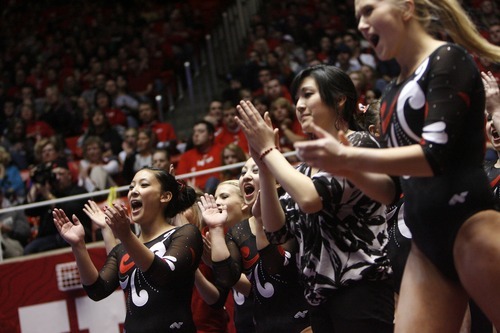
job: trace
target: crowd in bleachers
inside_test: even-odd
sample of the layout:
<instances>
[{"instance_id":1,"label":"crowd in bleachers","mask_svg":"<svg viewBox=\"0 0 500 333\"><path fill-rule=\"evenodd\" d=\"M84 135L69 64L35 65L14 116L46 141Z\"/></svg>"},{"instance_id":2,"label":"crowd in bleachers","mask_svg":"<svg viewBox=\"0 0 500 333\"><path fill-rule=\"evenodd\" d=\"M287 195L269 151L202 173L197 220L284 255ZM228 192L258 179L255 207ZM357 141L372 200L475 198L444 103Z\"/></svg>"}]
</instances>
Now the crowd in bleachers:
<instances>
[{"instance_id":1,"label":"crowd in bleachers","mask_svg":"<svg viewBox=\"0 0 500 333\"><path fill-rule=\"evenodd\" d=\"M193 137L177 138L173 126L161 120L154 97L176 87L175 81L184 61L199 51L203 36L213 28L222 10L229 1L87 1L14 1L2 1L0 28L0 165L2 208L50 198L47 193L33 192L36 183L53 181L43 172L54 167L53 162L63 157L75 183L90 192L116 185L126 185L137 170L152 163L155 148L167 149L173 163L180 166L179 174L224 165L224 147L233 143L248 153L245 137L234 121L235 107L239 100L250 99L261 112L270 111L273 123L280 130L281 146L284 151L292 149L293 143L305 139L294 113L294 99L287 88L298 71L315 64L324 63L339 67L348 72L356 86L360 103L365 105L380 97L385 85L398 73L398 65L393 61L379 62L356 31L353 1L266 1L258 15L251 16L251 28L246 49L242 51L240 64L227 73L220 73L227 81L227 88L215 97L198 123L193 124ZM493 0L462 1L485 37L496 44L500 43L500 12ZM229 176L215 173L200 185L192 178L189 183L211 193L219 181ZM499 65L477 58L480 69L500 77ZM19 238L24 246L34 236L31 232ZM183 158L189 149L195 157ZM196 134L201 125L204 134Z\"/></svg>"},{"instance_id":2,"label":"crowd in bleachers","mask_svg":"<svg viewBox=\"0 0 500 333\"><path fill-rule=\"evenodd\" d=\"M197 216L211 208L219 212L219 203L211 202L216 189L227 187L226 199L235 194L233 223L248 220L248 230L236 228L218 234L220 240L207 245L212 251L229 236L233 242L239 237L242 253L248 250L246 236L251 235L255 226L247 207L259 192L255 161L249 160L253 134L244 131L235 117L242 108L260 122L266 111L280 139L275 147L258 149L261 163L264 157L293 150L296 142L307 139L295 114L295 100L289 86L298 73L317 64L331 65L347 73L356 91L357 123L377 137L378 111L375 107L387 84L400 73L396 61L379 61L357 31L353 0L335 1L299 0L288 2L274 0L263 2L259 13L250 17L251 27L239 62L227 73L218 73L228 84L208 104L204 113L192 124L192 135L186 139L177 137L175 128L161 117L161 109L154 98L170 89L175 94L176 80L182 80L183 62L198 52L204 35L212 30L221 11L230 1L87 1L10 1L1 3L0 44L0 209L17 205L37 203L131 184L138 171L147 166L167 170L179 192L189 187L172 177L247 161L243 168L226 169L187 178L186 182L202 195L201 204L190 212L192 220L204 221L211 228L209 242L216 239L212 230L220 231L219 222ZM54 224L54 205L40 205L28 209L2 213L0 219L2 249L0 259L41 252L68 246L68 239L61 236ZM493 0L463 0L463 4L483 35L494 44L500 45L500 12ZM59 229L66 221L61 212L69 216L77 216L84 230L80 235L86 243L101 239L107 224L93 225L96 219L81 209L90 203L79 198L59 203ZM227 294L234 283L228 283L218 297L220 322L226 327L226 310L221 304L230 305L233 300ZM500 79L500 66L480 57L475 57L479 69ZM195 295L199 300L199 314L211 314L204 295ZM217 261L212 255L201 276L210 277ZM134 202L136 214L153 195ZM236 281L245 283L250 274L236 274ZM233 182L235 178L248 179L247 187ZM268 237L260 225L260 241ZM107 196L94 196L93 200L104 202ZM243 100L251 101L256 111L247 104L238 104ZM286 157L293 164L297 157ZM288 181L284 177L279 181L282 185Z\"/></svg>"}]
</instances>

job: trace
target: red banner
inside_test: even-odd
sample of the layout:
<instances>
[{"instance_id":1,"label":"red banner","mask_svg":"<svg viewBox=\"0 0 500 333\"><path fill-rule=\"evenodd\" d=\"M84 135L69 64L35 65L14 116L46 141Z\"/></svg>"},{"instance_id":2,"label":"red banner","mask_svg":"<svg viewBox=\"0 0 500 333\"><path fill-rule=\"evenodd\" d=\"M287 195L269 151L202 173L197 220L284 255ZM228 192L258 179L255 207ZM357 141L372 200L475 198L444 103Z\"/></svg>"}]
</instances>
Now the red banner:
<instances>
[{"instance_id":1,"label":"red banner","mask_svg":"<svg viewBox=\"0 0 500 333\"><path fill-rule=\"evenodd\" d=\"M71 249L67 248L42 254L24 257L0 262L0 333L54 333L59 332L118 333L123 331L123 323L125 316L125 302L123 292L118 290L106 299L96 302L87 297L81 286L78 272ZM103 242L90 244L89 251L92 259L97 268L101 268L106 258Z\"/></svg>"}]
</instances>

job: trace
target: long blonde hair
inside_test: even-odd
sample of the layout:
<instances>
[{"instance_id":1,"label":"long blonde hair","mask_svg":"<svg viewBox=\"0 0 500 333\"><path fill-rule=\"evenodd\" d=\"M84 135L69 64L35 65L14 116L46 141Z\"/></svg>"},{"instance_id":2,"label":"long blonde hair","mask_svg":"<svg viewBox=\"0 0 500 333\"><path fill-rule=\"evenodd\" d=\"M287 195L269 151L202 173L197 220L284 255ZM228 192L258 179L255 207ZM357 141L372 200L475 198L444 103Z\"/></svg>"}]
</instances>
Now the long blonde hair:
<instances>
[{"instance_id":1,"label":"long blonde hair","mask_svg":"<svg viewBox=\"0 0 500 333\"><path fill-rule=\"evenodd\" d=\"M480 35L476 27L457 0L414 0L415 8L415 18L420 22L427 32L434 35L444 30L452 39L456 43L479 56L484 57L494 62L500 62L500 47L490 43ZM392 0L399 7L403 6L403 1L399 0Z\"/></svg>"}]
</instances>

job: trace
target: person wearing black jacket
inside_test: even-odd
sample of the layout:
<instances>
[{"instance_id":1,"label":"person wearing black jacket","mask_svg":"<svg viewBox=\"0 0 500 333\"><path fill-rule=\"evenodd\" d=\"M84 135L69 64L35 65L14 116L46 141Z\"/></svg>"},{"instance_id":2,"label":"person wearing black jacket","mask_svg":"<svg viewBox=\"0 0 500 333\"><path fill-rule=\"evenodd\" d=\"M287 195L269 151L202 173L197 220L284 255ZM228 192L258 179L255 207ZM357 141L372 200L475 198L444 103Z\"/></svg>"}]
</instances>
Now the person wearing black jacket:
<instances>
[{"instance_id":1,"label":"person wearing black jacket","mask_svg":"<svg viewBox=\"0 0 500 333\"><path fill-rule=\"evenodd\" d=\"M91 241L91 222L87 215L80 208L86 203L86 199L79 199L59 203L57 204L49 203L45 206L28 209L24 212L29 216L40 216L37 235L35 239L26 245L24 250L24 254L30 254L37 253L68 246L59 234L54 225L53 221L52 210L56 207L64 210L70 217L74 214L79 218L85 229L85 239L87 242ZM44 177L38 177L40 182L36 183L32 186L27 198L27 202L31 203L60 198L87 193L85 188L78 186L72 178L72 175L66 160L60 158L53 161L49 169L46 173Z\"/></svg>"}]
</instances>

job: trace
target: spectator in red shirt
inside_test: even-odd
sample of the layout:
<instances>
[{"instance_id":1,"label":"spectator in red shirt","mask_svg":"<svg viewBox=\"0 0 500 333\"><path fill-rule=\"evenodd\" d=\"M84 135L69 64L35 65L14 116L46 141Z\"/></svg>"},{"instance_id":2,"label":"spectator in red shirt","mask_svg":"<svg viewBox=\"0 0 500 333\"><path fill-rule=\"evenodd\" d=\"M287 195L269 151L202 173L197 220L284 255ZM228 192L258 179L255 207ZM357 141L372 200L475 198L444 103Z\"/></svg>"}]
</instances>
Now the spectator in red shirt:
<instances>
[{"instance_id":1,"label":"spectator in red shirt","mask_svg":"<svg viewBox=\"0 0 500 333\"><path fill-rule=\"evenodd\" d=\"M214 142L214 126L208 121L202 120L195 123L193 127L193 132L192 139L194 147L183 153L180 157L177 169L177 174L181 175L187 173L209 169L221 166L221 152L224 147ZM188 181L190 185L204 192L214 194L219 181L219 172L215 172L191 178Z\"/></svg>"},{"instance_id":2,"label":"spectator in red shirt","mask_svg":"<svg viewBox=\"0 0 500 333\"><path fill-rule=\"evenodd\" d=\"M282 85L278 78L272 78L267 82L266 87L265 94L268 98L271 103L275 101L277 99L281 97L287 99L290 103L294 103L290 93L286 87L286 86Z\"/></svg>"},{"instance_id":3,"label":"spectator in red shirt","mask_svg":"<svg viewBox=\"0 0 500 333\"><path fill-rule=\"evenodd\" d=\"M271 72L269 68L265 67L261 67L258 71L258 88L252 91L252 94L255 96L265 95L266 93L267 84L271 78Z\"/></svg>"},{"instance_id":4,"label":"spectator in red shirt","mask_svg":"<svg viewBox=\"0 0 500 333\"><path fill-rule=\"evenodd\" d=\"M152 72L149 67L139 62L137 58L132 57L127 60L127 76L128 86L132 93L136 95L140 100L145 100L152 97L151 95L153 91L153 84L154 78Z\"/></svg>"},{"instance_id":5,"label":"spectator in red shirt","mask_svg":"<svg viewBox=\"0 0 500 333\"><path fill-rule=\"evenodd\" d=\"M216 138L222 131L223 126L222 121L222 102L216 99L215 99L211 101L209 105L207 114L205 115L204 120L206 120L210 122L214 125L215 129L215 133L214 134Z\"/></svg>"},{"instance_id":6,"label":"spectator in red shirt","mask_svg":"<svg viewBox=\"0 0 500 333\"><path fill-rule=\"evenodd\" d=\"M49 124L44 121L41 121L37 119L33 109L32 105L28 103L21 104L21 110L20 114L21 118L25 121L26 127L26 137L34 139L36 141L43 137L47 138L53 136L55 133L53 128Z\"/></svg>"},{"instance_id":7,"label":"spectator in red shirt","mask_svg":"<svg viewBox=\"0 0 500 333\"><path fill-rule=\"evenodd\" d=\"M95 96L95 105L96 109L100 110L104 113L108 120L111 126L113 126L119 133L123 133L127 126L127 119L125 114L119 109L112 106L112 102L111 97L107 91L103 90L97 90Z\"/></svg>"},{"instance_id":8,"label":"spectator in red shirt","mask_svg":"<svg viewBox=\"0 0 500 333\"><path fill-rule=\"evenodd\" d=\"M307 139L295 114L295 109L294 105L284 98L280 97L271 104L270 113L271 119L274 127L279 129L280 148L282 152L292 151L294 150L293 143Z\"/></svg>"},{"instance_id":9,"label":"spectator in red shirt","mask_svg":"<svg viewBox=\"0 0 500 333\"><path fill-rule=\"evenodd\" d=\"M140 129L148 128L154 131L156 135L158 143L170 142L171 141L176 140L176 136L175 131L173 127L170 123L158 121L157 116L157 111L150 102L140 102L138 107L139 113L139 117L141 124Z\"/></svg>"},{"instance_id":10,"label":"spectator in red shirt","mask_svg":"<svg viewBox=\"0 0 500 333\"><path fill-rule=\"evenodd\" d=\"M222 111L222 116L223 128L221 133L215 138L215 142L225 146L231 143L234 143L241 147L248 154L248 143L244 134L242 130L238 124L235 119L236 115L237 115L236 108L229 100L223 104Z\"/></svg>"}]
</instances>

